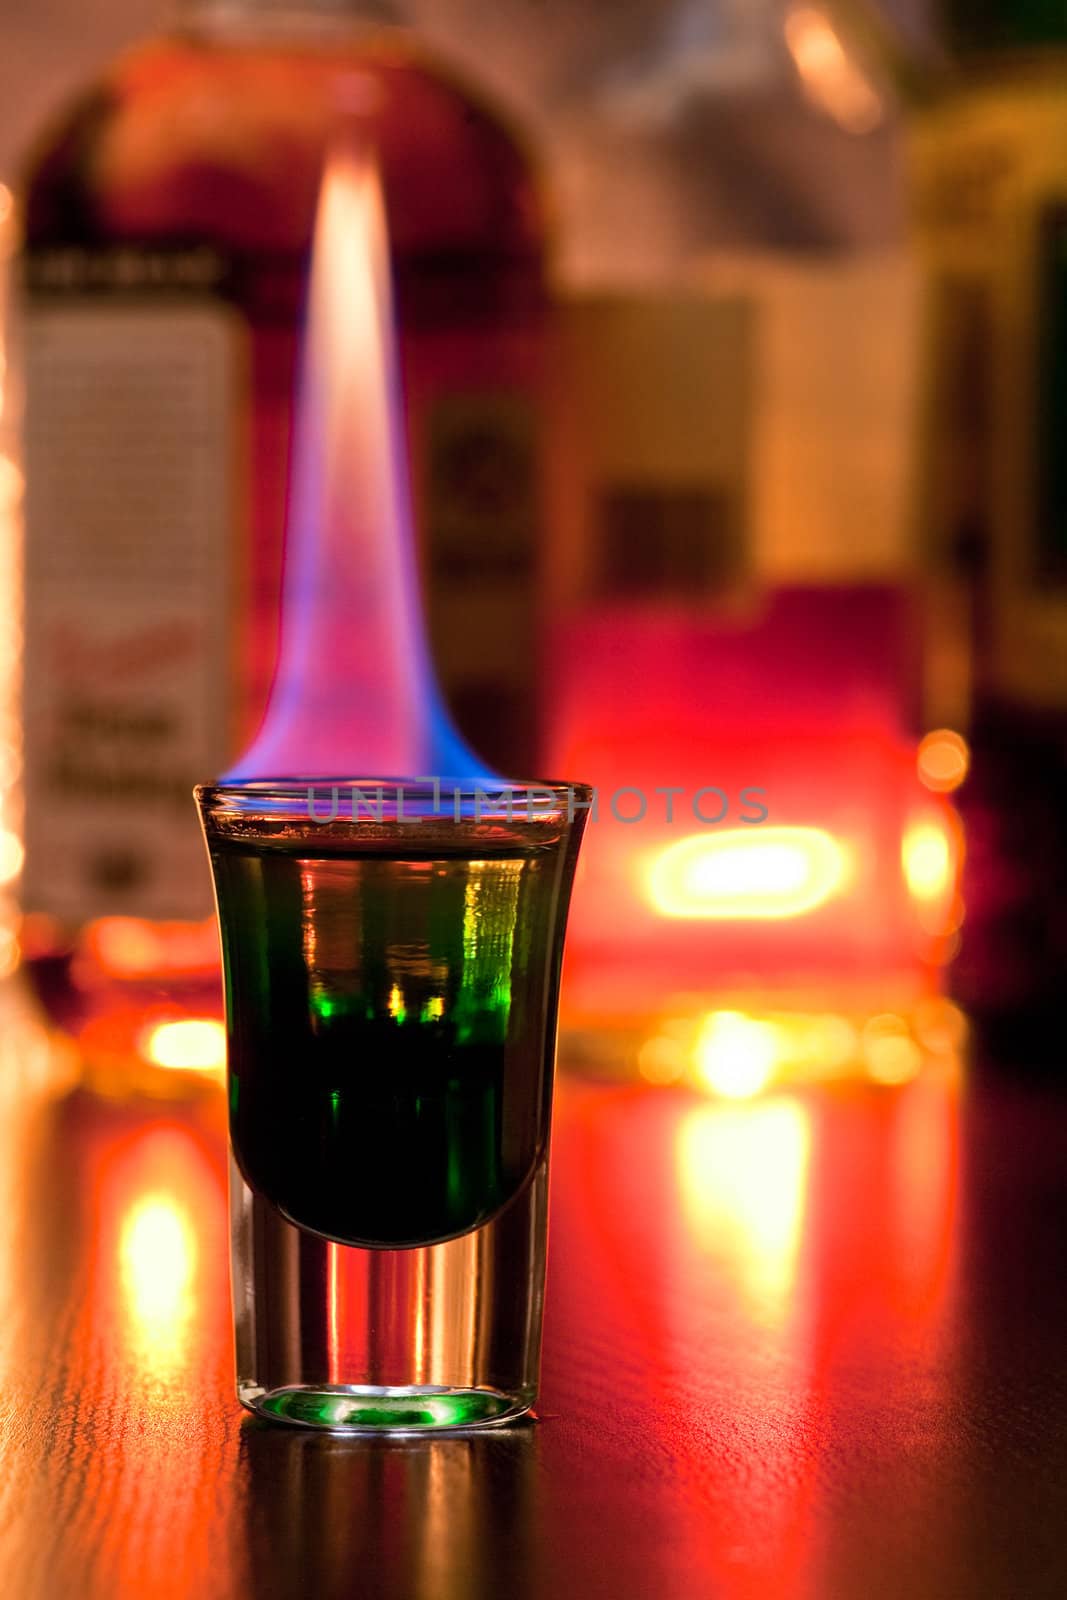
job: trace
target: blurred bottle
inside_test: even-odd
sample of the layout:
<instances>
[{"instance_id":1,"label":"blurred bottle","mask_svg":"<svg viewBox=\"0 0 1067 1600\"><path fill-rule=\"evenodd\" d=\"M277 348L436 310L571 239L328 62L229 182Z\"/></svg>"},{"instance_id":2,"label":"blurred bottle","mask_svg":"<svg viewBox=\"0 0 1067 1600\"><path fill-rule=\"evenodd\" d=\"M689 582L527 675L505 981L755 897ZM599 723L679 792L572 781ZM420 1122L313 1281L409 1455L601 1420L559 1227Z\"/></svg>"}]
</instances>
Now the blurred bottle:
<instances>
[{"instance_id":1,"label":"blurred bottle","mask_svg":"<svg viewBox=\"0 0 1067 1600\"><path fill-rule=\"evenodd\" d=\"M126 54L78 98L35 153L25 188L27 562L26 567L26 951L32 968L69 1000L107 976L165 996L180 979L191 1007L213 1001L215 950L208 879L189 801L192 783L225 769L258 724L274 663L293 389L314 208L325 159L338 132L363 131L380 153L391 230L415 495L423 535L432 643L458 722L494 765L528 771L533 763L538 381L544 299L540 200L527 158L494 112L423 50L386 0L185 0L173 31Z\"/></svg>"},{"instance_id":2,"label":"blurred bottle","mask_svg":"<svg viewBox=\"0 0 1067 1600\"><path fill-rule=\"evenodd\" d=\"M946 0L942 11L952 64L914 122L917 219L927 274L927 382L922 523L931 580L928 721L968 732L974 749L971 779L961 798L967 826L966 921L954 982L995 1045L1003 1033L1016 1057L1030 1053L1058 1014L1067 953L1067 857L1062 826L1067 807L1067 12L1061 0L993 0L981 6ZM1030 1023L1028 1043L1018 1030Z\"/></svg>"},{"instance_id":3,"label":"blurred bottle","mask_svg":"<svg viewBox=\"0 0 1067 1600\"><path fill-rule=\"evenodd\" d=\"M707 1093L745 1094L827 1076L901 1082L935 1059L924 1018L937 1007L956 932L957 847L952 815L920 785L915 721L920 680L909 476L918 274L900 250L891 178L899 140L896 51L852 41L831 6L693 3L663 7L658 50L637 48L589 73L556 191L585 197L589 216L567 242L568 287L553 366L559 423L552 478L553 768L584 773L600 789L601 811L575 888L563 1009L567 1059L595 1073L694 1083ZM758 895L783 888L788 875L735 807L703 831L688 799L712 778L727 796L758 783L781 838L829 840L863 870L801 911L757 906ZM655 883L691 847L692 881L714 882L719 839L734 853L736 893L712 909L656 892ZM669 812L652 798L669 776L680 797ZM899 1030L882 1060L884 1020Z\"/></svg>"}]
</instances>

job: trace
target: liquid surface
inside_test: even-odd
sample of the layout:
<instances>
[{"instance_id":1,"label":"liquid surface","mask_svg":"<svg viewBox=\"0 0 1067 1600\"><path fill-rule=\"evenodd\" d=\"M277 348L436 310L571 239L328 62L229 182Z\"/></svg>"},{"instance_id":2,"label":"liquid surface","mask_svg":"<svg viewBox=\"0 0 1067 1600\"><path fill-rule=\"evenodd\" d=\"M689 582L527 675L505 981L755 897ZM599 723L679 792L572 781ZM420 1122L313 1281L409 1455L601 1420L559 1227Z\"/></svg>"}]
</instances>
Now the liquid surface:
<instances>
[{"instance_id":1,"label":"liquid surface","mask_svg":"<svg viewBox=\"0 0 1067 1600\"><path fill-rule=\"evenodd\" d=\"M222 925L229 1025L230 1121L234 1154L245 1180L293 1222L346 1244L393 1246L435 1243L478 1227L506 1205L531 1175L548 1133L558 956L552 937L558 893L558 861L536 850L474 862L464 859L413 860L340 854L311 858L280 849L214 842L212 849Z\"/></svg>"}]
</instances>

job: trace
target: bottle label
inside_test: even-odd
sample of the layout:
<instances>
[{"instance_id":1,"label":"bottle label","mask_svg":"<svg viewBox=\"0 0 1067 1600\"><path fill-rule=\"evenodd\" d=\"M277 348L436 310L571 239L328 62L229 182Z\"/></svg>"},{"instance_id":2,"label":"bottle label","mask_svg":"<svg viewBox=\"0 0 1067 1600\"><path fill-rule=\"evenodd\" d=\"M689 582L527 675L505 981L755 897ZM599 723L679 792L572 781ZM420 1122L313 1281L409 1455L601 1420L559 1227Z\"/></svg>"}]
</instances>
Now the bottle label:
<instances>
[{"instance_id":1,"label":"bottle label","mask_svg":"<svg viewBox=\"0 0 1067 1600\"><path fill-rule=\"evenodd\" d=\"M32 296L26 319L26 629L24 667L26 842L25 907L79 923L104 915L190 920L211 914L210 880L191 793L194 783L211 780L226 763L230 719L232 557L238 498L236 420L240 414L241 318L217 298L178 292L172 284L161 296L76 291Z\"/></svg>"}]
</instances>

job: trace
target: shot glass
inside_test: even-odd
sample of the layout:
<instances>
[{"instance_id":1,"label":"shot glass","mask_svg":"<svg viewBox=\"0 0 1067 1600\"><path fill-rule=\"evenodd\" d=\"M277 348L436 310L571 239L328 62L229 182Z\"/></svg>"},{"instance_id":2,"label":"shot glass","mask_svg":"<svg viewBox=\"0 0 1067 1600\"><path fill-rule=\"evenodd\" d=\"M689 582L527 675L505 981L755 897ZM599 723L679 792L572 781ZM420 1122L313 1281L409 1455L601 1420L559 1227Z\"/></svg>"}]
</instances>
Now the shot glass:
<instances>
[{"instance_id":1,"label":"shot glass","mask_svg":"<svg viewBox=\"0 0 1067 1600\"><path fill-rule=\"evenodd\" d=\"M537 1395L544 1291L549 1143L559 985L567 908L590 792L581 785L546 784L494 792L421 781L302 779L202 787L195 790L213 871L224 963L231 1163L231 1260L238 1399L252 1411L296 1425L347 1433L446 1431L503 1424L529 1410Z\"/></svg>"}]
</instances>

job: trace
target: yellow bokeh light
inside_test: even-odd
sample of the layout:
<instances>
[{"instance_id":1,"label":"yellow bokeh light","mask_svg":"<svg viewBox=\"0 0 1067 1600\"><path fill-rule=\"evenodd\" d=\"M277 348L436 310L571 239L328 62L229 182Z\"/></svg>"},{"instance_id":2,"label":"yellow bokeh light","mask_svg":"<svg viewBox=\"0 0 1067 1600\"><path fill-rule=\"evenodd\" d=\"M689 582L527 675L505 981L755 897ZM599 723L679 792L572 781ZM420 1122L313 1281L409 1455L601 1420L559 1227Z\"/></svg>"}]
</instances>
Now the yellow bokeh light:
<instances>
[{"instance_id":1,"label":"yellow bokeh light","mask_svg":"<svg viewBox=\"0 0 1067 1600\"><path fill-rule=\"evenodd\" d=\"M938 793L951 793L964 782L970 767L970 751L966 740L952 730L940 729L927 734L918 746L917 765L919 778L926 787Z\"/></svg>"},{"instance_id":2,"label":"yellow bokeh light","mask_svg":"<svg viewBox=\"0 0 1067 1600\"><path fill-rule=\"evenodd\" d=\"M912 823L906 830L902 843L902 867L909 891L916 900L927 901L939 900L947 894L954 881L954 848L945 825L936 818L923 818Z\"/></svg>"},{"instance_id":3,"label":"yellow bokeh light","mask_svg":"<svg viewBox=\"0 0 1067 1600\"><path fill-rule=\"evenodd\" d=\"M642 1041L635 1057L639 1076L653 1086L685 1082L716 1098L742 1102L785 1087L865 1080L886 1084L904 1084L923 1074L928 1065L940 1071L959 1071L968 1031L967 1019L957 1006L943 997L931 996L904 1011L851 1016L830 1012L758 1012L724 1008L695 1014L689 1019L666 1019Z\"/></svg>"},{"instance_id":4,"label":"yellow bokeh light","mask_svg":"<svg viewBox=\"0 0 1067 1600\"><path fill-rule=\"evenodd\" d=\"M226 1064L226 1032L222 1023L213 1019L188 1019L157 1024L148 1029L141 1046L142 1054L154 1064L168 1069L218 1073Z\"/></svg>"},{"instance_id":5,"label":"yellow bokeh light","mask_svg":"<svg viewBox=\"0 0 1067 1600\"><path fill-rule=\"evenodd\" d=\"M749 1017L739 1012L720 1011L710 1013L706 1018L695 1045L695 1067L700 1080L705 1087L728 1099L745 1099L758 1095L770 1084L783 1058L783 1041L779 1030L774 1024Z\"/></svg>"},{"instance_id":6,"label":"yellow bokeh light","mask_svg":"<svg viewBox=\"0 0 1067 1600\"><path fill-rule=\"evenodd\" d=\"M821 829L777 826L756 831L730 830L713 837L691 835L664 849L652 862L647 875L647 894L652 905L662 916L693 919L784 919L803 915L822 905L842 888L847 876L847 857L840 843Z\"/></svg>"},{"instance_id":7,"label":"yellow bokeh light","mask_svg":"<svg viewBox=\"0 0 1067 1600\"><path fill-rule=\"evenodd\" d=\"M922 1067L922 1051L912 1038L900 1036L887 1035L870 1039L866 1046L866 1062L868 1075L875 1082L890 1085L907 1083L917 1077Z\"/></svg>"}]
</instances>

